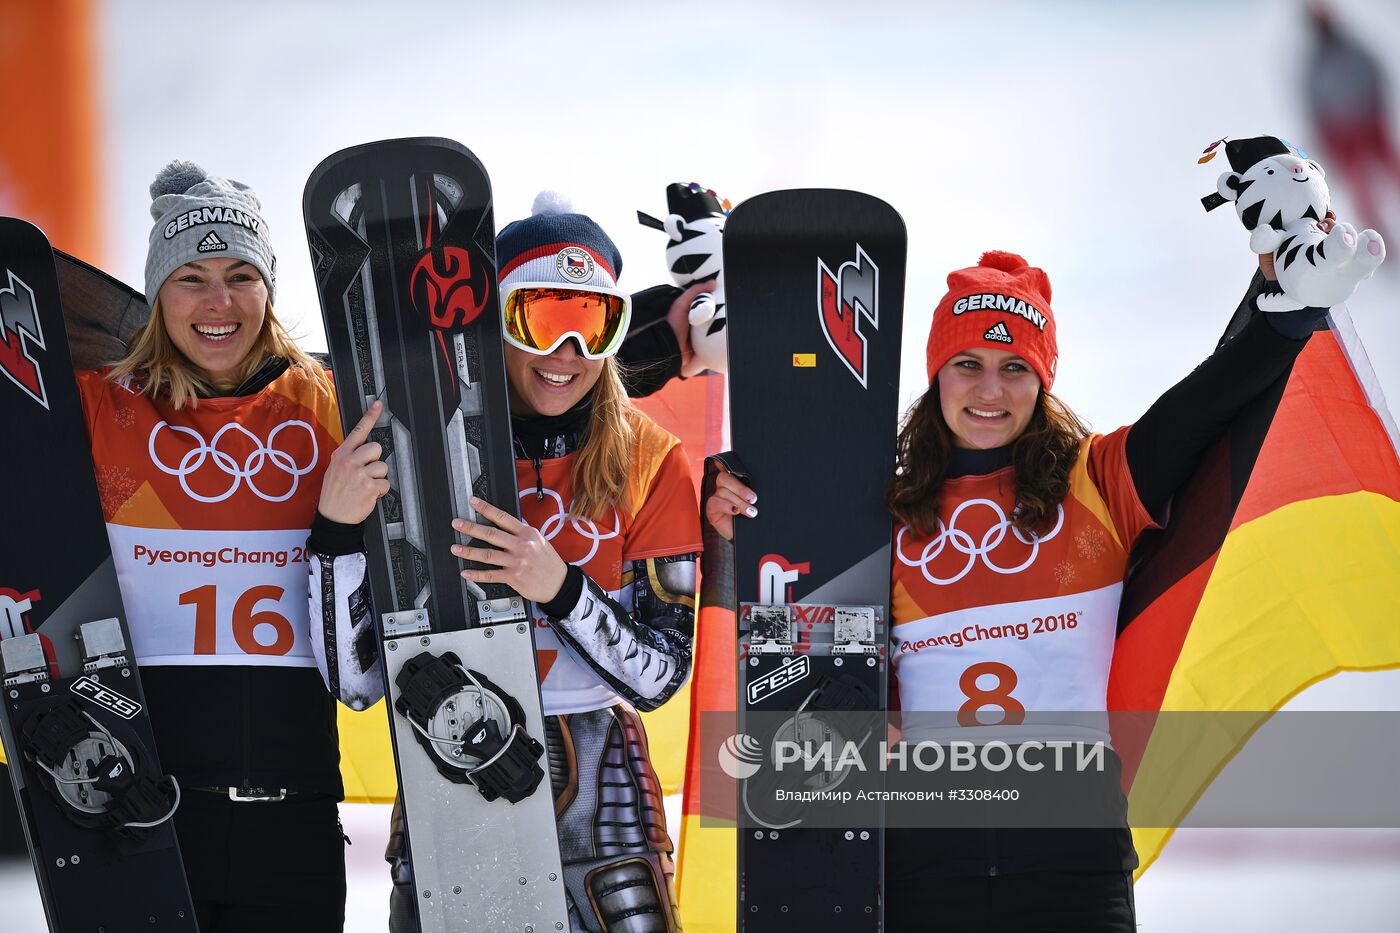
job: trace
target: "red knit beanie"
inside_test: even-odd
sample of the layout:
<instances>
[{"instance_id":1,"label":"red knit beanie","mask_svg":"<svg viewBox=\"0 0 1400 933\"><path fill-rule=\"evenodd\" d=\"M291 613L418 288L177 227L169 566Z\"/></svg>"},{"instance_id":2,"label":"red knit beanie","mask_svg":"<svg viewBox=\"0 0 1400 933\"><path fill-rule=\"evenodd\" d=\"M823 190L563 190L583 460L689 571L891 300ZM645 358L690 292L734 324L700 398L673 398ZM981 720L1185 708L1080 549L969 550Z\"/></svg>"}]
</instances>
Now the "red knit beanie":
<instances>
[{"instance_id":1,"label":"red knit beanie","mask_svg":"<svg viewBox=\"0 0 1400 933\"><path fill-rule=\"evenodd\" d=\"M927 372L931 385L941 367L956 354L973 347L1009 350L1024 359L1039 376L1044 389L1048 391L1053 383L1058 356L1055 324L1050 305L1051 287L1045 271L1028 265L1021 256L1008 252L992 251L982 254L977 266L951 272L947 278L949 290L935 308L927 345Z\"/></svg>"}]
</instances>

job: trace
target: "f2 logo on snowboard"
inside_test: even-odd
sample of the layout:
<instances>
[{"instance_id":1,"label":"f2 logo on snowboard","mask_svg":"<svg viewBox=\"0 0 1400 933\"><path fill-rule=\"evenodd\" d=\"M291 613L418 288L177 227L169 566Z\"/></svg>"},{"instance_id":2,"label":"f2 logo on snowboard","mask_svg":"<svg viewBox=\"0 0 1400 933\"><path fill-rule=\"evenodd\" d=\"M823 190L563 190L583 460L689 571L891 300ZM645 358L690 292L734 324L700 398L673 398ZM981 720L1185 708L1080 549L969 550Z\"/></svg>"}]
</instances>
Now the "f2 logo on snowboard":
<instances>
[{"instance_id":1,"label":"f2 logo on snowboard","mask_svg":"<svg viewBox=\"0 0 1400 933\"><path fill-rule=\"evenodd\" d=\"M860 245L856 243L856 259L843 263L834 274L818 256L819 315L823 332L833 351L863 387L867 387L867 336L861 332L860 318L865 318L873 329L878 329L878 290L879 270Z\"/></svg>"},{"instance_id":2,"label":"f2 logo on snowboard","mask_svg":"<svg viewBox=\"0 0 1400 933\"><path fill-rule=\"evenodd\" d=\"M0 371L13 383L47 410L49 406L39 363L33 354L33 348L46 349L33 292L18 276L7 270L8 286L0 289Z\"/></svg>"}]
</instances>

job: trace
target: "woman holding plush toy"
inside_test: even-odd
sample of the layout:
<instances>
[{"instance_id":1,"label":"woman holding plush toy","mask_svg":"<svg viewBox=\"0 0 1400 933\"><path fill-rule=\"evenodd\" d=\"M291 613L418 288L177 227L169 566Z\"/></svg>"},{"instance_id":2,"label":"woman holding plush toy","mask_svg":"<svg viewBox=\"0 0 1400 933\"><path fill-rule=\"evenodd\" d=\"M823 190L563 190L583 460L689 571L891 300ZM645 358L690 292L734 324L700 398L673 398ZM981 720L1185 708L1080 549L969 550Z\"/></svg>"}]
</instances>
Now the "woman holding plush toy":
<instances>
[{"instance_id":1,"label":"woman holding plush toy","mask_svg":"<svg viewBox=\"0 0 1400 933\"><path fill-rule=\"evenodd\" d=\"M898 441L898 471L886 501L897 521L892 603L891 654L898 706L906 713L906 740L949 736L911 711L966 711L982 723L1023 724L1056 739L1097 741L1093 712L1104 710L1118 611L1130 554L1140 535L1163 522L1172 497L1239 411L1287 370L1326 311L1315 309L1257 316L1129 427L1093 435L1051 391L1058 357L1048 275L1009 253L988 253L975 267L950 274L949 291L935 310L926 355L930 387L906 416ZM1132 874L1138 863L1125 819L1117 828L890 830L887 839L888 929L910 929L930 889L947 911L946 929L1130 931L1135 927ZM944 637L967 627L1028 624L1032 615L1073 620L1051 637L971 640L952 648ZM959 303L981 293L1012 296L1043 314L1043 322L998 309L955 314ZM987 549L938 546L963 535ZM1105 785L1118 783L1115 761Z\"/></svg>"},{"instance_id":2,"label":"woman holding plush toy","mask_svg":"<svg viewBox=\"0 0 1400 933\"><path fill-rule=\"evenodd\" d=\"M975 266L950 273L947 290L934 312L925 352L929 387L908 411L897 441L897 470L886 499L896 524L891 606L892 703L903 711L904 741L944 740L973 725L980 745L1005 728L1020 729L1011 742L1048 738L1093 742L1101 737L1118 610L1131 552L1140 535L1162 523L1173 496L1238 412L1288 370L1327 311L1316 307L1256 315L1131 426L1094 435L1052 391L1058 355L1049 276L1015 254L989 251ZM886 841L886 928L890 930L1131 931L1136 927L1131 874L1138 863L1124 815L1084 828L890 829ZM735 515L756 515L754 491L723 473L705 507L707 519L727 538ZM1283 144L1269 138L1231 144L1232 167L1243 172ZM1034 616L1072 619L1051 636L995 637L1022 629ZM1317 234L1323 236L1339 226L1323 201ZM1114 756L1110 755L1108 790L1121 807ZM1273 256L1263 255L1259 265L1272 280ZM1277 292L1259 277L1254 291Z\"/></svg>"}]
</instances>

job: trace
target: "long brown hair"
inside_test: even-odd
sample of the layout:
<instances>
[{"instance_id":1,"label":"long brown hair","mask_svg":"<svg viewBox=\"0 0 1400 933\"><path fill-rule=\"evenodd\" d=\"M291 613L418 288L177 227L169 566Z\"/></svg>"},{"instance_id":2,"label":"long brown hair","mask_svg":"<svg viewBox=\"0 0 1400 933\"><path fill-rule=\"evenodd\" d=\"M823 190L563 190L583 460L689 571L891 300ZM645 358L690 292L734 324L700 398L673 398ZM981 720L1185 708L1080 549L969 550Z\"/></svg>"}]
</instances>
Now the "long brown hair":
<instances>
[{"instance_id":1,"label":"long brown hair","mask_svg":"<svg viewBox=\"0 0 1400 933\"><path fill-rule=\"evenodd\" d=\"M1017 501L1021 505L1012 522L1023 532L1030 533L1048 528L1057 507L1069 492L1069 475L1089 428L1054 394L1041 390L1030 421L1025 430L1013 441L1012 453ZM930 534L937 526L940 490L953 449L953 435L943 417L938 386L936 379L906 414L897 439L896 472L887 494L887 506L893 517L922 534Z\"/></svg>"},{"instance_id":2,"label":"long brown hair","mask_svg":"<svg viewBox=\"0 0 1400 933\"><path fill-rule=\"evenodd\" d=\"M199 395L211 393L215 389L204 371L195 366L174 344L164 324L161 302L157 297L147 324L133 337L125 356L113 366L107 377L114 381L136 375L142 378L140 392L153 396L164 389L176 410L188 403L197 407ZM270 356L276 356L319 374L320 364L298 347L288 331L275 315L270 300L266 305L263 326L254 345L237 372L235 385L243 381Z\"/></svg>"},{"instance_id":3,"label":"long brown hair","mask_svg":"<svg viewBox=\"0 0 1400 933\"><path fill-rule=\"evenodd\" d=\"M632 406L621 378L620 364L615 357L608 357L604 362L599 378L592 390L593 401L586 439L572 468L572 478L575 494L573 513L578 517L599 520L608 508L623 504L632 461L635 433L632 420L640 415Z\"/></svg>"}]
</instances>

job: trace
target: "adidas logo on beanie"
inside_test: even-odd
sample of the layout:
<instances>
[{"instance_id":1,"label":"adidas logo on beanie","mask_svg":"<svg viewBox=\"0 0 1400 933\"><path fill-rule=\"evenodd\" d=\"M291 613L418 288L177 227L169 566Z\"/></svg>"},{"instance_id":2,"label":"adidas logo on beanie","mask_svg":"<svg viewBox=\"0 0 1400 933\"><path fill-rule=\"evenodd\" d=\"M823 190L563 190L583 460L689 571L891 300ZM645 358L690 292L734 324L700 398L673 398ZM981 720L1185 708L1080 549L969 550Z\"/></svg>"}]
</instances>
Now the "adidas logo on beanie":
<instances>
[{"instance_id":1,"label":"adidas logo on beanie","mask_svg":"<svg viewBox=\"0 0 1400 933\"><path fill-rule=\"evenodd\" d=\"M219 238L217 234L211 231L199 243L197 247L197 251L202 253L207 252L227 250L228 246L224 241Z\"/></svg>"}]
</instances>

